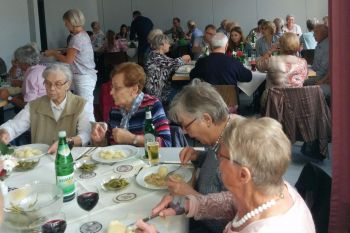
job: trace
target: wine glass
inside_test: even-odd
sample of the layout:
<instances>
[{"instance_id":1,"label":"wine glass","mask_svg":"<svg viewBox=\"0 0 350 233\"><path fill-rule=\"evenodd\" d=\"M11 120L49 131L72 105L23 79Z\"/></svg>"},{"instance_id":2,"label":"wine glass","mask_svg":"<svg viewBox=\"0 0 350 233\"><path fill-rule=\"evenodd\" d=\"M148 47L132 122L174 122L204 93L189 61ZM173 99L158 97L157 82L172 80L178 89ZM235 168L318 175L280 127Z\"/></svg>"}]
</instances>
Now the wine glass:
<instances>
[{"instance_id":1,"label":"wine glass","mask_svg":"<svg viewBox=\"0 0 350 233\"><path fill-rule=\"evenodd\" d=\"M30 227L32 230L32 232L51 233L64 233L67 227L66 218L65 214L62 212L57 212L59 213L54 213L50 215L47 215L38 219L32 223Z\"/></svg>"},{"instance_id":2,"label":"wine glass","mask_svg":"<svg viewBox=\"0 0 350 233\"><path fill-rule=\"evenodd\" d=\"M80 207L85 210L88 211L88 222L85 223L80 226L80 232L83 233L94 233L100 231L102 228L102 224L96 221L90 221L90 211L95 207L98 202L99 198L99 190L97 186L91 185L86 185L78 187L77 192L77 202Z\"/></svg>"}]
</instances>

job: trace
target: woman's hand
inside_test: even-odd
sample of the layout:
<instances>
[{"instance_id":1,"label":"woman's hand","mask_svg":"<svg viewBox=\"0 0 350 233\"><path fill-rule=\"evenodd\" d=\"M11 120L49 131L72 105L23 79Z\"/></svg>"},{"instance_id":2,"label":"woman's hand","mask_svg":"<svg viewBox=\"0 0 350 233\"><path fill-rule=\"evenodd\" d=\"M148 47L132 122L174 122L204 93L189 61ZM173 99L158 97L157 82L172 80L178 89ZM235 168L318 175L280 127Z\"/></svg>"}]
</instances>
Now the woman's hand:
<instances>
[{"instance_id":1,"label":"woman's hand","mask_svg":"<svg viewBox=\"0 0 350 233\"><path fill-rule=\"evenodd\" d=\"M138 233L156 233L157 231L154 225L151 225L144 222L140 219L138 221L137 219L136 226L137 228L135 232Z\"/></svg>"},{"instance_id":2,"label":"woman's hand","mask_svg":"<svg viewBox=\"0 0 350 233\"><path fill-rule=\"evenodd\" d=\"M188 55L184 55L181 57L186 64L190 62L191 61L191 57Z\"/></svg>"},{"instance_id":3,"label":"woman's hand","mask_svg":"<svg viewBox=\"0 0 350 233\"><path fill-rule=\"evenodd\" d=\"M193 195L198 194L189 184L181 180L181 181L178 180L173 178L172 176L169 176L167 182L168 190L169 190L171 194L181 196L189 195L191 194Z\"/></svg>"},{"instance_id":4,"label":"woman's hand","mask_svg":"<svg viewBox=\"0 0 350 233\"><path fill-rule=\"evenodd\" d=\"M190 161L194 161L197 160L198 156L198 151L197 151L191 147L186 147L182 149L179 156L182 165L189 163Z\"/></svg>"},{"instance_id":5,"label":"woman's hand","mask_svg":"<svg viewBox=\"0 0 350 233\"><path fill-rule=\"evenodd\" d=\"M176 215L176 211L174 209L169 207L172 202L174 198L172 195L168 194L169 195L165 195L162 199L161 202L156 205L157 206L152 209L152 216L158 215L161 217L172 216Z\"/></svg>"},{"instance_id":6,"label":"woman's hand","mask_svg":"<svg viewBox=\"0 0 350 233\"><path fill-rule=\"evenodd\" d=\"M102 142L105 138L106 132L107 132L107 128L105 124L96 123L92 125L91 135L91 139L93 143L98 143Z\"/></svg>"},{"instance_id":7,"label":"woman's hand","mask_svg":"<svg viewBox=\"0 0 350 233\"><path fill-rule=\"evenodd\" d=\"M119 144L133 144L133 141L135 137L135 135L126 129L120 128L115 128L112 130L113 140Z\"/></svg>"},{"instance_id":8,"label":"woman's hand","mask_svg":"<svg viewBox=\"0 0 350 233\"><path fill-rule=\"evenodd\" d=\"M56 153L58 146L58 141L56 141L49 147L48 152L49 154L53 154Z\"/></svg>"}]
</instances>

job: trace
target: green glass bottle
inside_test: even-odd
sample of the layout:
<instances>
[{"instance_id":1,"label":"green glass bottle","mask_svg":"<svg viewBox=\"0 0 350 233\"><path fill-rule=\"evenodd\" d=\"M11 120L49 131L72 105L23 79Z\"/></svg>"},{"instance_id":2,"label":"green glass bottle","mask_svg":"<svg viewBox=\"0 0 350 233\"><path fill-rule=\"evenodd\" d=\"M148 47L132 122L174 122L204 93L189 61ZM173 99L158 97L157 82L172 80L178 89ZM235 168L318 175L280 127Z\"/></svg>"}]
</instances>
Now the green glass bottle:
<instances>
[{"instance_id":1,"label":"green glass bottle","mask_svg":"<svg viewBox=\"0 0 350 233\"><path fill-rule=\"evenodd\" d=\"M63 199L64 203L71 200L75 198L75 190L74 169L73 158L66 139L66 131L60 131L58 135L59 137L58 147L56 157L55 163L56 179L56 183L58 187L62 189L64 198Z\"/></svg>"},{"instance_id":2,"label":"green glass bottle","mask_svg":"<svg viewBox=\"0 0 350 233\"><path fill-rule=\"evenodd\" d=\"M145 158L149 159L148 158L147 145L148 142L154 142L156 139L156 133L155 128L152 121L152 114L149 106L147 106L145 112L145 116L144 133L144 140L145 154Z\"/></svg>"}]
</instances>

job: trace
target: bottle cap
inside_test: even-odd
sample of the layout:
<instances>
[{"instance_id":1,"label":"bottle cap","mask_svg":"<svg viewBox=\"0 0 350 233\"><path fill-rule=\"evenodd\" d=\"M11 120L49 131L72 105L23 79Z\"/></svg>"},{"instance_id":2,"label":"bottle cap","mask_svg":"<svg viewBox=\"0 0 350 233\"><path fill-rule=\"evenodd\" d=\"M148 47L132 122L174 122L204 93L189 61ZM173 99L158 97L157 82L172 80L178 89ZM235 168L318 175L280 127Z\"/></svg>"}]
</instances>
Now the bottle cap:
<instances>
[{"instance_id":1,"label":"bottle cap","mask_svg":"<svg viewBox=\"0 0 350 233\"><path fill-rule=\"evenodd\" d=\"M66 131L59 131L58 136L61 137L66 137Z\"/></svg>"}]
</instances>

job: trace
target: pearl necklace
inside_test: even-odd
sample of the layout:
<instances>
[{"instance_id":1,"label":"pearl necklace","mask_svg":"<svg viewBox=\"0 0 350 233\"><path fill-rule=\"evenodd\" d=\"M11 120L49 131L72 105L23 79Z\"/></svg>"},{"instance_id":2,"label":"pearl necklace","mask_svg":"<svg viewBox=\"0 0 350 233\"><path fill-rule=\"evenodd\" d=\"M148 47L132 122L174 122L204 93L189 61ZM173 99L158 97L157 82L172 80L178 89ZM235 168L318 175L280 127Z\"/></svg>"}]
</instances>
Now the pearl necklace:
<instances>
[{"instance_id":1,"label":"pearl necklace","mask_svg":"<svg viewBox=\"0 0 350 233\"><path fill-rule=\"evenodd\" d=\"M246 214L239 220L238 219L238 213L232 221L231 226L234 228L238 228L244 224L250 219L255 216L258 215L268 209L275 205L276 205L277 201L284 198L284 197L283 193L281 193L279 198L277 199L273 199L264 203Z\"/></svg>"}]
</instances>

